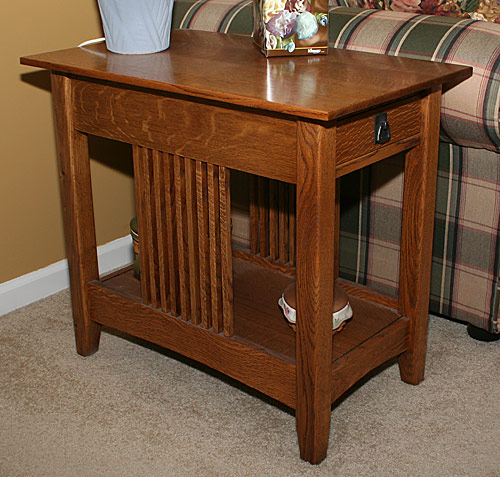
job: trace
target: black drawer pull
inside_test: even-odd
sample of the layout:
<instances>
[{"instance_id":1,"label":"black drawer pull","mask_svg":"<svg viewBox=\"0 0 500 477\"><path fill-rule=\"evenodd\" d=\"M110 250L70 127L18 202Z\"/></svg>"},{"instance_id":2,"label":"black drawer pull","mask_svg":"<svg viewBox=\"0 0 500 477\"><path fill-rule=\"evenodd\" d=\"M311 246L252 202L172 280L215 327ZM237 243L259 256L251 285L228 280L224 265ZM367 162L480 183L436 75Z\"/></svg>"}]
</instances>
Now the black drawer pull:
<instances>
[{"instance_id":1,"label":"black drawer pull","mask_svg":"<svg viewBox=\"0 0 500 477\"><path fill-rule=\"evenodd\" d=\"M387 142L391 139L390 126L387 120L387 113L385 112L376 115L374 119L374 144L383 144Z\"/></svg>"}]
</instances>

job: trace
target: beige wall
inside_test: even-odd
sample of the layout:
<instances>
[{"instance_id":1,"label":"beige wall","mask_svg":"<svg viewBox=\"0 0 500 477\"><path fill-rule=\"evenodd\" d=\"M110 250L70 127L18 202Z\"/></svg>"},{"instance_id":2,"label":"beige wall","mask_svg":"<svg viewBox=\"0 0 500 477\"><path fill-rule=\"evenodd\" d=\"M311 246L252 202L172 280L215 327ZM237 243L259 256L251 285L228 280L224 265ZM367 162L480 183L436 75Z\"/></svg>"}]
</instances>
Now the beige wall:
<instances>
[{"instance_id":1,"label":"beige wall","mask_svg":"<svg viewBox=\"0 0 500 477\"><path fill-rule=\"evenodd\" d=\"M59 196L49 80L48 73L19 65L19 56L72 47L88 39L102 36L97 0L84 0L63 2L59 0L25 0L21 2L4 2L0 22L0 56L2 69L0 75L0 152L0 283L46 266L65 257ZM128 148L95 140L91 144L93 160L91 161L98 245L128 234L128 222L133 213L133 186Z\"/></svg>"}]
</instances>

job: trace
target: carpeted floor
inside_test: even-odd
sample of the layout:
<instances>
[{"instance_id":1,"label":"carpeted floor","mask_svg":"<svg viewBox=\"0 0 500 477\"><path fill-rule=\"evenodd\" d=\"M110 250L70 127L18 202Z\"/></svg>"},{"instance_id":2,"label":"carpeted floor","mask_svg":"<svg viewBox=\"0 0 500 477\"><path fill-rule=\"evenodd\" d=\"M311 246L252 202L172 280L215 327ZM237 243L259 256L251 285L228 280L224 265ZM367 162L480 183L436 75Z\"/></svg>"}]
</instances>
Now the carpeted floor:
<instances>
[{"instance_id":1,"label":"carpeted floor","mask_svg":"<svg viewBox=\"0 0 500 477\"><path fill-rule=\"evenodd\" d=\"M75 353L69 294L65 291L22 309L0 317L0 477L24 476L205 476L453 476L500 477L500 343L480 343L468 338L464 325L431 317L426 380L416 388L400 382L397 365L391 365L363 382L334 406L328 458L318 466L312 466L299 459L294 417L290 411L235 383L169 352L137 344L110 333L103 334L99 353L85 359Z\"/></svg>"}]
</instances>

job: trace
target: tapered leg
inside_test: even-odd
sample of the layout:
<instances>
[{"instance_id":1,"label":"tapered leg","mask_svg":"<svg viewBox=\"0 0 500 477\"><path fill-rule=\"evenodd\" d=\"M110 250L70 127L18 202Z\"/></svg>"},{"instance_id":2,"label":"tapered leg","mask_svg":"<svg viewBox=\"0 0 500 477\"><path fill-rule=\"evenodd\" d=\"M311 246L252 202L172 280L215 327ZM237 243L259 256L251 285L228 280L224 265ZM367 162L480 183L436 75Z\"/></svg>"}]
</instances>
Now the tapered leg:
<instances>
[{"instance_id":1,"label":"tapered leg","mask_svg":"<svg viewBox=\"0 0 500 477\"><path fill-rule=\"evenodd\" d=\"M296 421L301 457L312 463L319 463L325 458L327 453L330 423L331 403L330 379L332 355L332 340L331 329L332 325L334 266L335 212L335 128L328 129L320 125L298 122L297 197L297 339L296 353L297 387Z\"/></svg>"},{"instance_id":2,"label":"tapered leg","mask_svg":"<svg viewBox=\"0 0 500 477\"><path fill-rule=\"evenodd\" d=\"M88 282L98 278L98 271L92 197L88 151L87 136L74 130L71 106L71 79L60 74L55 73L51 74L59 171L60 185L65 235L66 249L69 266L72 303L77 353L86 356L98 350L101 326L90 320L88 297Z\"/></svg>"},{"instance_id":3,"label":"tapered leg","mask_svg":"<svg viewBox=\"0 0 500 477\"><path fill-rule=\"evenodd\" d=\"M399 359L400 374L403 381L416 385L424 379L429 305L430 281L437 174L441 88L431 92L423 101L422 143L407 154L404 175L403 220L401 242L400 287L399 306L400 312L411 319L409 342L409 349Z\"/></svg>"}]
</instances>

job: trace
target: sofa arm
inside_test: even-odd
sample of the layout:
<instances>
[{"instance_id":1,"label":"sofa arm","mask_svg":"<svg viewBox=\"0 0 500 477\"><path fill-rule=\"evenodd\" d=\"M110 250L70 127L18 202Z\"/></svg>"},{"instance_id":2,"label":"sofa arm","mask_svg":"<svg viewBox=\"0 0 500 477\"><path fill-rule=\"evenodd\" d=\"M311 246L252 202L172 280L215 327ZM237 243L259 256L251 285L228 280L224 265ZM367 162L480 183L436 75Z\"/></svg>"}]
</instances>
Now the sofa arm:
<instances>
[{"instance_id":1,"label":"sofa arm","mask_svg":"<svg viewBox=\"0 0 500 477\"><path fill-rule=\"evenodd\" d=\"M197 0L175 0L173 12L172 27L178 29L192 29L197 30L236 34L251 35L253 28L253 11L252 0L206 0L201 2Z\"/></svg>"},{"instance_id":2,"label":"sofa arm","mask_svg":"<svg viewBox=\"0 0 500 477\"><path fill-rule=\"evenodd\" d=\"M347 49L466 65L473 67L473 76L445 93L442 100L441 121L441 134L443 140L467 147L482 148L500 152L499 110L500 64L500 25L487 22L439 16L432 16L382 10L375 10L341 7L332 7L330 11L329 47Z\"/></svg>"}]
</instances>

